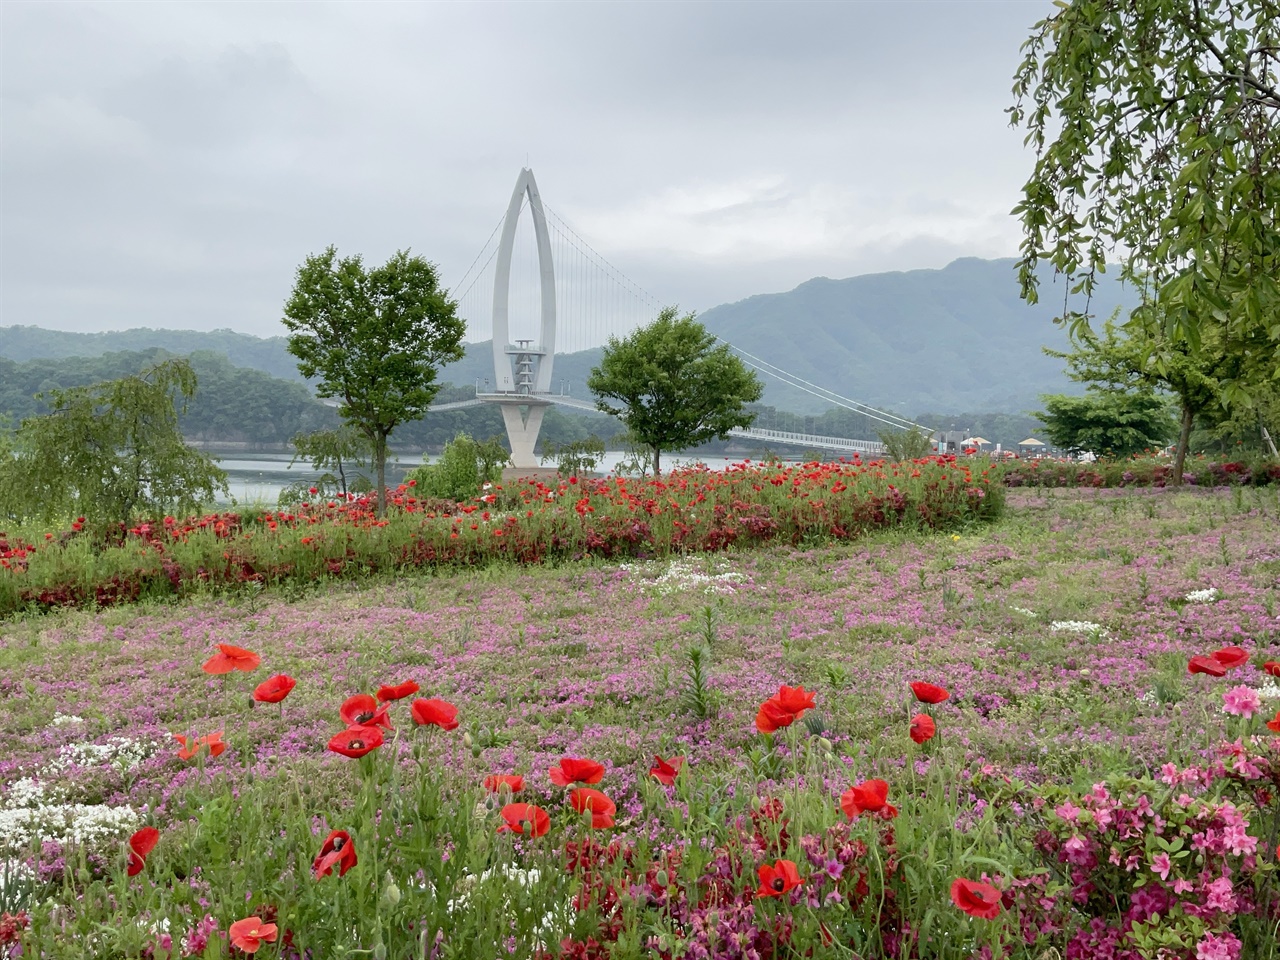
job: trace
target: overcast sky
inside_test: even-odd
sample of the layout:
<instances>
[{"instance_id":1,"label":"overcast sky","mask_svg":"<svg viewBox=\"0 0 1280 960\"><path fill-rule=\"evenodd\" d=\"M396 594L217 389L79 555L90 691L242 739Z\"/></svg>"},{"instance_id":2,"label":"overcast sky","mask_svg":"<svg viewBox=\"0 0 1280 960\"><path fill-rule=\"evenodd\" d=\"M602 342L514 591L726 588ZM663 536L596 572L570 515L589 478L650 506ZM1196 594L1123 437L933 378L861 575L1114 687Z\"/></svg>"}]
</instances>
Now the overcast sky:
<instances>
[{"instance_id":1,"label":"overcast sky","mask_svg":"<svg viewBox=\"0 0 1280 960\"><path fill-rule=\"evenodd\" d=\"M7 0L0 4L0 322L90 331L145 326L281 333L280 311L299 261L329 244L378 262L405 246L439 264L446 284L456 284L500 218L522 165L533 166L545 201L610 261L664 301L700 310L755 294L788 289L812 277L943 266L958 256L1012 256L1020 235L1009 214L1032 162L1004 114L1020 45L1049 0L829 3L214 3L35 3Z\"/></svg>"}]
</instances>

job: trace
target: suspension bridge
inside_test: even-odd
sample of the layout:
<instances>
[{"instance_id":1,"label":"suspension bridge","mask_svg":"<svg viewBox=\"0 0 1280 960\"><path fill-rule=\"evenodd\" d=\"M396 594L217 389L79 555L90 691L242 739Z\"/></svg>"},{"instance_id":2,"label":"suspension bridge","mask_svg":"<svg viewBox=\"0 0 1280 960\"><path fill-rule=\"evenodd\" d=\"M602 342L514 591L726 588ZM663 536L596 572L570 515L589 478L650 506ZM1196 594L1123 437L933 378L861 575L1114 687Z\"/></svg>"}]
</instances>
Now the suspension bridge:
<instances>
[{"instance_id":1,"label":"suspension bridge","mask_svg":"<svg viewBox=\"0 0 1280 960\"><path fill-rule=\"evenodd\" d=\"M534 449L546 410L553 405L598 412L594 403L552 391L555 354L572 353L604 345L611 336L621 337L656 318L662 308L658 299L621 272L589 245L569 223L544 204L531 169L521 170L507 209L460 281L451 288L472 343L492 340L494 379L472 399L432 405L431 410L448 410L488 403L499 405L510 442L514 467L532 470L540 465ZM849 398L789 372L768 361L728 344L743 363L765 376L861 415L867 421L899 430L918 426L909 420ZM885 448L875 439L830 436L754 427L730 431L732 437L845 454L880 454Z\"/></svg>"}]
</instances>

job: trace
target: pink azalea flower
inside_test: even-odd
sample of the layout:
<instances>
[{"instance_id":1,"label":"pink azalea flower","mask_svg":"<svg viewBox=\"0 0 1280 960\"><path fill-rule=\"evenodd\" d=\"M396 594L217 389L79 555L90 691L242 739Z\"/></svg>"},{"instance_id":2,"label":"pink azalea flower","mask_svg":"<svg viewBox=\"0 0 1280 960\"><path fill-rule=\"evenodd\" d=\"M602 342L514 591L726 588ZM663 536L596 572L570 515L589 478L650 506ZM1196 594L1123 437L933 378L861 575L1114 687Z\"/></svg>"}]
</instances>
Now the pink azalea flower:
<instances>
[{"instance_id":1,"label":"pink azalea flower","mask_svg":"<svg viewBox=\"0 0 1280 960\"><path fill-rule=\"evenodd\" d=\"M1171 859L1167 853L1162 852L1152 858L1151 867L1152 871L1158 875L1162 881L1167 881L1169 872L1172 868Z\"/></svg>"},{"instance_id":2,"label":"pink azalea flower","mask_svg":"<svg viewBox=\"0 0 1280 960\"><path fill-rule=\"evenodd\" d=\"M1242 944L1234 935L1228 932L1223 932L1220 936L1208 932L1197 945L1196 954L1196 960L1239 960Z\"/></svg>"},{"instance_id":3,"label":"pink azalea flower","mask_svg":"<svg viewBox=\"0 0 1280 960\"><path fill-rule=\"evenodd\" d=\"M1230 879L1226 877L1221 877L1209 883L1206 889L1206 899L1205 904L1208 908L1225 912L1233 912L1236 908L1236 898L1234 897L1232 884Z\"/></svg>"},{"instance_id":4,"label":"pink azalea flower","mask_svg":"<svg viewBox=\"0 0 1280 960\"><path fill-rule=\"evenodd\" d=\"M1259 712L1261 708L1261 701L1256 691L1248 686L1240 685L1227 690L1224 695L1224 701L1223 712L1249 719Z\"/></svg>"}]
</instances>

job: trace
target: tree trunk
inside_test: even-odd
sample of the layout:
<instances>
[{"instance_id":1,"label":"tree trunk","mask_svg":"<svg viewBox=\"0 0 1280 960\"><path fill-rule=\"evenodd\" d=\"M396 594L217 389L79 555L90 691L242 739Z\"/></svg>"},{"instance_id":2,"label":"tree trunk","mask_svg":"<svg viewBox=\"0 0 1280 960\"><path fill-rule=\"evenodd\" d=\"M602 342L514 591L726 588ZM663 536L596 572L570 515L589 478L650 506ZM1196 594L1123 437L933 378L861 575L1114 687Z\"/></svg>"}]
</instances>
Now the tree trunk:
<instances>
[{"instance_id":1,"label":"tree trunk","mask_svg":"<svg viewBox=\"0 0 1280 960\"><path fill-rule=\"evenodd\" d=\"M1180 433L1176 450L1171 483L1176 487L1182 484L1183 473L1191 429L1193 422L1193 412L1189 404L1184 402L1182 406L1182 417Z\"/></svg>"},{"instance_id":2,"label":"tree trunk","mask_svg":"<svg viewBox=\"0 0 1280 960\"><path fill-rule=\"evenodd\" d=\"M654 477L656 478L660 476L660 449L656 445L653 449L653 465Z\"/></svg>"},{"instance_id":3,"label":"tree trunk","mask_svg":"<svg viewBox=\"0 0 1280 960\"><path fill-rule=\"evenodd\" d=\"M385 515L386 503L385 464L386 459L387 439L385 435L379 435L376 439L374 445L374 454L376 462L377 503L376 508L376 515L380 518Z\"/></svg>"}]
</instances>

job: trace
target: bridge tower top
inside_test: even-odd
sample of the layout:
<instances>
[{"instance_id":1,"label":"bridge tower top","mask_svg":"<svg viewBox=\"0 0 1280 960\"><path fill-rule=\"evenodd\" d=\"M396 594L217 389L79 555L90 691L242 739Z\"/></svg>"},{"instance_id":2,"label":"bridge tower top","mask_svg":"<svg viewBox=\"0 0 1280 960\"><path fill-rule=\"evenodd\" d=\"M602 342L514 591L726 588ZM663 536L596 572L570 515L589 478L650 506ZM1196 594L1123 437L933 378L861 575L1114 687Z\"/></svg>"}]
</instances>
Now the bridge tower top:
<instances>
[{"instance_id":1,"label":"bridge tower top","mask_svg":"<svg viewBox=\"0 0 1280 960\"><path fill-rule=\"evenodd\" d=\"M495 268L492 314L492 338L496 392L526 396L548 393L551 387L556 334L556 289L550 237L541 196L532 170L525 168L519 175L504 219ZM512 259L519 216L527 196L536 240L539 269L540 306L540 339L510 342L509 300Z\"/></svg>"}]
</instances>

